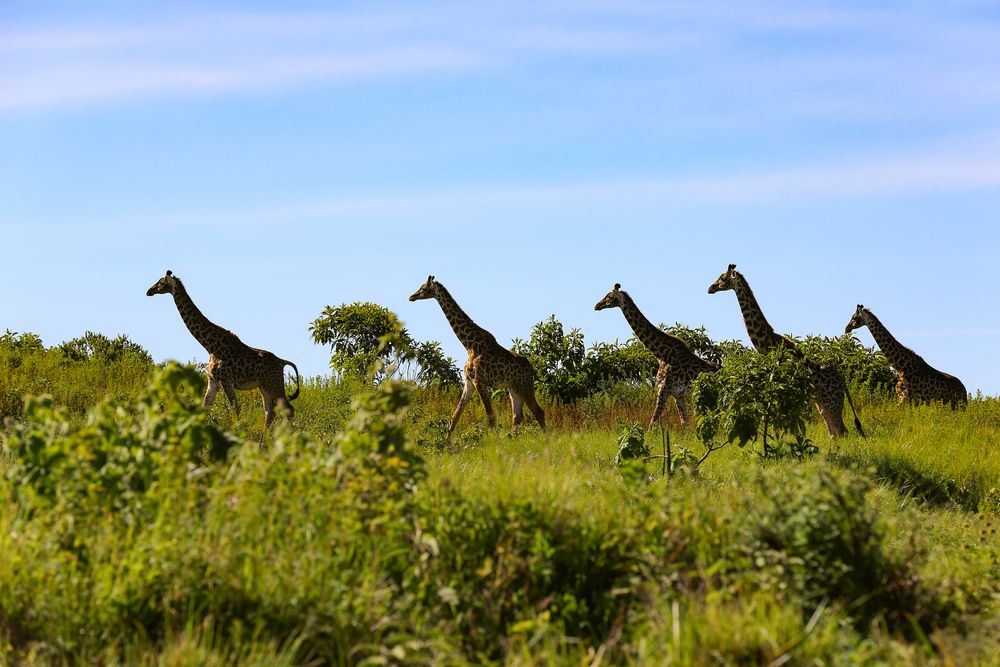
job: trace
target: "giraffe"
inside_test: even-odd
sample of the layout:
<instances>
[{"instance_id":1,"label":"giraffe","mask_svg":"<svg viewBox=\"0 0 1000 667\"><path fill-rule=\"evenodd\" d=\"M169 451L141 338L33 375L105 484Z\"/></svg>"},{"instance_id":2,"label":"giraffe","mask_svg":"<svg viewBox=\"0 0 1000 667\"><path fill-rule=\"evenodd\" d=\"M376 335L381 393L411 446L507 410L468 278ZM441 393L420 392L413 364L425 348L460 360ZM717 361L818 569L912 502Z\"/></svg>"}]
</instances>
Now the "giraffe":
<instances>
[{"instance_id":1,"label":"giraffe","mask_svg":"<svg viewBox=\"0 0 1000 667\"><path fill-rule=\"evenodd\" d=\"M719 366L694 354L683 340L656 327L643 315L627 292L621 290L621 285L616 283L613 289L593 307L598 310L617 307L621 309L623 314L638 340L652 353L660 364L656 376L657 396L653 414L649 423L649 430L659 419L669 394L674 397L682 425L687 425L689 418L685 398L690 395L692 381L703 373L717 371Z\"/></svg>"},{"instance_id":2,"label":"giraffe","mask_svg":"<svg viewBox=\"0 0 1000 667\"><path fill-rule=\"evenodd\" d=\"M275 416L275 403L287 411L289 419L295 414L291 401L298 397L300 388L299 374L294 363L280 358L268 351L247 346L232 332L213 323L197 308L180 279L167 270L165 275L146 291L147 296L170 293L185 325L198 342L209 352L209 359L206 369L208 384L204 398L204 407L208 408L213 402L217 392L221 387L238 418L240 410L236 391L258 388L262 397L265 416L265 428L269 427ZM284 366L292 366L296 375L296 388L293 394L286 397L284 383Z\"/></svg>"},{"instance_id":3,"label":"giraffe","mask_svg":"<svg viewBox=\"0 0 1000 667\"><path fill-rule=\"evenodd\" d=\"M483 403L490 426L496 425L490 394L491 389L506 388L509 392L512 409L512 426L517 427L523 420L523 406L526 404L544 431L545 427L545 413L536 401L534 387L535 371L527 359L502 347L491 333L476 324L460 307L444 286L435 280L435 276L429 276L426 282L413 294L409 297L409 301L436 299L459 340L467 348L469 356L464 368L465 381L462 394L452 416L446 437L450 437L475 387Z\"/></svg>"},{"instance_id":4,"label":"giraffe","mask_svg":"<svg viewBox=\"0 0 1000 667\"><path fill-rule=\"evenodd\" d=\"M908 401L918 405L937 400L950 404L953 410L960 404L967 405L968 397L964 385L958 378L933 368L920 356L910 349L904 346L890 333L876 316L859 303L855 312L845 329L845 335L860 327L867 326L883 354L899 375L896 392L900 402Z\"/></svg>"},{"instance_id":5,"label":"giraffe","mask_svg":"<svg viewBox=\"0 0 1000 667\"><path fill-rule=\"evenodd\" d=\"M775 332L765 317L748 283L742 274L736 271L736 264L730 264L727 269L708 289L709 294L730 290L735 292L743 315L748 335L755 349L762 354L783 345L797 357L805 359L812 373L815 390L814 403L832 439L848 434L842 416L845 395L854 416L854 424L861 437L865 435L844 379L834 367L816 361L805 356L791 339Z\"/></svg>"}]
</instances>

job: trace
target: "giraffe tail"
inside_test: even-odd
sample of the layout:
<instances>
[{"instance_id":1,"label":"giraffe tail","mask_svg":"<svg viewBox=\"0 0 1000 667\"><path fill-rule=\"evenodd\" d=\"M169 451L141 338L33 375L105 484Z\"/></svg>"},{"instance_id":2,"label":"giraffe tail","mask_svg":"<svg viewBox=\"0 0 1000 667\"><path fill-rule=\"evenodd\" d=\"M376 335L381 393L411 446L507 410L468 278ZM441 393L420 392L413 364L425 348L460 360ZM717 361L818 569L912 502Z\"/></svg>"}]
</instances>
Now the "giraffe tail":
<instances>
[{"instance_id":1,"label":"giraffe tail","mask_svg":"<svg viewBox=\"0 0 1000 667\"><path fill-rule=\"evenodd\" d=\"M860 421L848 388L845 381L845 394L849 405L852 411L854 418L854 425L860 436L863 438L867 437Z\"/></svg>"},{"instance_id":2,"label":"giraffe tail","mask_svg":"<svg viewBox=\"0 0 1000 667\"><path fill-rule=\"evenodd\" d=\"M295 372L296 382L296 387L295 391L291 395L287 397L289 401L295 400L299 396L300 390L300 376L296 366L292 361L282 360L283 366L291 366Z\"/></svg>"}]
</instances>

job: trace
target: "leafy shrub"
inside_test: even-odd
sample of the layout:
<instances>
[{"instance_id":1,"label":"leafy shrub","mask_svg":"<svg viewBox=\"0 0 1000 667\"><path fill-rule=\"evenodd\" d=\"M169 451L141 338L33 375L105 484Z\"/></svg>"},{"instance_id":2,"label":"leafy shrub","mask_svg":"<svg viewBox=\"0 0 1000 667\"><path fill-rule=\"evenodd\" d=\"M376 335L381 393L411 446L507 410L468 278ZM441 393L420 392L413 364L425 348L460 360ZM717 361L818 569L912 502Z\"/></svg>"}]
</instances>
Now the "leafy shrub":
<instances>
[{"instance_id":1,"label":"leafy shrub","mask_svg":"<svg viewBox=\"0 0 1000 667\"><path fill-rule=\"evenodd\" d=\"M6 472L7 479L22 493L27 492L32 500L45 506L54 504L115 512L129 523L136 520L149 498L156 497L155 486L160 477L171 472L192 472L187 467L225 460L230 450L238 441L209 423L207 413L200 408L200 397L206 382L195 369L172 362L158 372L134 409L117 401L105 401L96 407L85 424L75 424L69 420L66 410L55 406L51 397L30 397L26 402L24 420L13 425L6 436L6 445L18 462Z\"/></svg>"},{"instance_id":2,"label":"leafy shrub","mask_svg":"<svg viewBox=\"0 0 1000 667\"><path fill-rule=\"evenodd\" d=\"M893 396L898 376L879 349L865 347L858 339L852 336L825 337L821 336L807 336L803 339L796 339L799 349L811 358L834 367L840 372L851 385L863 388L876 394L887 396Z\"/></svg>"},{"instance_id":3,"label":"leafy shrub","mask_svg":"<svg viewBox=\"0 0 1000 667\"><path fill-rule=\"evenodd\" d=\"M452 358L445 356L441 348L441 344L435 341L413 343L413 357L418 367L415 379L418 384L425 387L457 387L463 384L462 375Z\"/></svg>"},{"instance_id":4,"label":"leafy shrub","mask_svg":"<svg viewBox=\"0 0 1000 667\"><path fill-rule=\"evenodd\" d=\"M803 607L803 613L809 613L824 599L840 600L861 628L877 617L899 630L910 630L913 619L927 629L941 623L950 612L948 603L921 589L909 563L916 557L916 546L893 550L886 545L885 526L879 520L877 511L867 500L872 483L864 478L819 468L815 476L802 479L796 484L773 484L762 479L760 485L765 490L753 547L755 565L764 577L777 576Z\"/></svg>"},{"instance_id":5,"label":"leafy shrub","mask_svg":"<svg viewBox=\"0 0 1000 667\"><path fill-rule=\"evenodd\" d=\"M791 435L801 443L810 409L812 393L812 374L804 359L798 358L784 347L779 347L764 355L748 350L741 350L728 354L719 372L701 375L693 384L693 398L696 411L700 416L697 426L697 435L708 448L720 437L726 442L735 442L741 447L752 441L762 440L763 454L770 455L784 436Z\"/></svg>"},{"instance_id":6,"label":"leafy shrub","mask_svg":"<svg viewBox=\"0 0 1000 667\"><path fill-rule=\"evenodd\" d=\"M425 386L449 386L461 384L461 375L453 360L445 356L437 342L419 342L412 338L393 311L380 305L368 302L357 302L334 307L326 306L321 314L310 326L311 337L316 344L330 345L333 355L330 360L330 367L334 372L360 378L369 377L377 384L386 379L402 375L413 362L417 364L416 381Z\"/></svg>"},{"instance_id":7,"label":"leafy shrub","mask_svg":"<svg viewBox=\"0 0 1000 667\"><path fill-rule=\"evenodd\" d=\"M152 357L142 346L130 340L127 335L121 334L112 340L103 334L87 331L83 336L61 343L58 347L66 357L74 361L85 361L94 360L106 363L112 363L123 361L148 365L152 365Z\"/></svg>"}]
</instances>

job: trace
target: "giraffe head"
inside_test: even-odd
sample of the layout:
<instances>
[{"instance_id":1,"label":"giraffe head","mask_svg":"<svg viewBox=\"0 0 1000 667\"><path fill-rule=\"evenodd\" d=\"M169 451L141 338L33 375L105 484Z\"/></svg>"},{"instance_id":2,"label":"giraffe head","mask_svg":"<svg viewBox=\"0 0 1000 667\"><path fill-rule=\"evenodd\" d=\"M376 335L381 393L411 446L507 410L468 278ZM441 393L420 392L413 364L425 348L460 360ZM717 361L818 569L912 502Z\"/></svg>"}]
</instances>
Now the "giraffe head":
<instances>
[{"instance_id":1,"label":"giraffe head","mask_svg":"<svg viewBox=\"0 0 1000 667\"><path fill-rule=\"evenodd\" d=\"M611 291L600 301L594 306L595 310L600 310L617 307L622 307L623 301L623 293L621 290L621 284L616 283Z\"/></svg>"},{"instance_id":2,"label":"giraffe head","mask_svg":"<svg viewBox=\"0 0 1000 667\"><path fill-rule=\"evenodd\" d=\"M436 298L440 287L440 283L436 282L434 275L430 275L425 283L415 292L409 297L409 301L413 301Z\"/></svg>"},{"instance_id":3,"label":"giraffe head","mask_svg":"<svg viewBox=\"0 0 1000 667\"><path fill-rule=\"evenodd\" d=\"M845 335L856 329L863 327L867 325L867 316L869 311L862 305L858 304L855 312L851 319L845 328Z\"/></svg>"},{"instance_id":4,"label":"giraffe head","mask_svg":"<svg viewBox=\"0 0 1000 667\"><path fill-rule=\"evenodd\" d=\"M737 274L735 264L730 264L727 269L708 289L708 294L713 294L721 291L736 289L736 278Z\"/></svg>"},{"instance_id":5,"label":"giraffe head","mask_svg":"<svg viewBox=\"0 0 1000 667\"><path fill-rule=\"evenodd\" d=\"M175 286L181 281L173 275L171 270L167 270L165 276L161 278L146 291L147 296L151 296L159 294L173 293Z\"/></svg>"}]
</instances>

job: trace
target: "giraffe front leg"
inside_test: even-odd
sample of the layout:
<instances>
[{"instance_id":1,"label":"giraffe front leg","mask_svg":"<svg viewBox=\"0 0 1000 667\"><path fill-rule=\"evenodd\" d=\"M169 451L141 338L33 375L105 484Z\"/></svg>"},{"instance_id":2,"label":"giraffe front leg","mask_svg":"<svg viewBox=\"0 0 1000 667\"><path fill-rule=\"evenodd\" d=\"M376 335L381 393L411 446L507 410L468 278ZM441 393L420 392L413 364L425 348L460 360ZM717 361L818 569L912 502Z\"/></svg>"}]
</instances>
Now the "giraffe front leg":
<instances>
[{"instance_id":1,"label":"giraffe front leg","mask_svg":"<svg viewBox=\"0 0 1000 667\"><path fill-rule=\"evenodd\" d=\"M209 409L214 401L216 395L221 385L220 383L210 376L204 397L203 404L204 409Z\"/></svg>"},{"instance_id":2,"label":"giraffe front leg","mask_svg":"<svg viewBox=\"0 0 1000 667\"><path fill-rule=\"evenodd\" d=\"M682 428L687 426L689 423L689 414L687 404L686 395L683 393L676 393L674 396Z\"/></svg>"},{"instance_id":3,"label":"giraffe front leg","mask_svg":"<svg viewBox=\"0 0 1000 667\"><path fill-rule=\"evenodd\" d=\"M450 439L451 435L454 430L463 411L471 396L473 385L471 377L466 373L465 385L459 401L455 409L447 432L446 439Z\"/></svg>"},{"instance_id":4,"label":"giraffe front leg","mask_svg":"<svg viewBox=\"0 0 1000 667\"><path fill-rule=\"evenodd\" d=\"M662 362L656 376L657 382L657 396L653 414L648 425L647 431L651 430L659 420L665 405L668 394L667 381L667 374L670 367Z\"/></svg>"}]
</instances>

